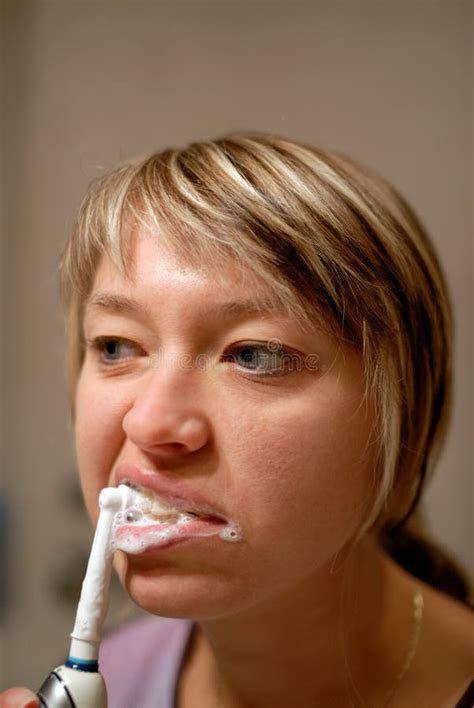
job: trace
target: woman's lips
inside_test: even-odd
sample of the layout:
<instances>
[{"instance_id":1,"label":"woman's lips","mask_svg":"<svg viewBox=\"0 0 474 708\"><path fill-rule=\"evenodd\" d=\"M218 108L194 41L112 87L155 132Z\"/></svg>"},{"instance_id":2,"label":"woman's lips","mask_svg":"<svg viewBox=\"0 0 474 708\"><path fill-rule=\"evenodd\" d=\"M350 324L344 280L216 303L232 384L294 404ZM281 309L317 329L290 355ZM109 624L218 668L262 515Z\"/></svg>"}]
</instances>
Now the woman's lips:
<instances>
[{"instance_id":1,"label":"woman's lips","mask_svg":"<svg viewBox=\"0 0 474 708\"><path fill-rule=\"evenodd\" d=\"M201 519L193 519L184 523L177 522L173 523L124 524L117 527L114 534L114 547L133 555L152 553L184 541L211 537L220 535L227 526L222 522L217 522L206 518Z\"/></svg>"},{"instance_id":2,"label":"woman's lips","mask_svg":"<svg viewBox=\"0 0 474 708\"><path fill-rule=\"evenodd\" d=\"M128 508L123 510L116 516L113 541L114 548L130 554L138 554L149 553L187 540L205 538L216 536L225 541L239 541L243 537L239 525L227 519L212 505L195 492L184 485L181 479L166 479L156 471L143 469L130 463L123 463L115 470L115 480L118 485L126 483L135 489L134 500Z\"/></svg>"},{"instance_id":3,"label":"woman's lips","mask_svg":"<svg viewBox=\"0 0 474 708\"><path fill-rule=\"evenodd\" d=\"M225 523L227 519L223 513L195 490L190 488L189 483L184 483L182 479L168 479L155 470L147 470L129 462L120 464L116 469L114 477L117 486L124 483L128 483L140 489L153 493L159 500L183 513L189 512L204 516L208 516Z\"/></svg>"}]
</instances>

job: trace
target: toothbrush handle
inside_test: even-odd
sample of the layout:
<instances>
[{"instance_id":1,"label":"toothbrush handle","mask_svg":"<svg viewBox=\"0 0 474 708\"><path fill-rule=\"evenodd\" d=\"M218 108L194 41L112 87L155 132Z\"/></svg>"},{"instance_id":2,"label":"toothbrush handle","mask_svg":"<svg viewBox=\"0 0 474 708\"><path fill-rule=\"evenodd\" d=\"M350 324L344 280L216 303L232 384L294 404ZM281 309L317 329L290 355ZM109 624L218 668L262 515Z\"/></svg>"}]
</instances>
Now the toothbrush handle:
<instances>
[{"instance_id":1,"label":"toothbrush handle","mask_svg":"<svg viewBox=\"0 0 474 708\"><path fill-rule=\"evenodd\" d=\"M77 708L68 690L67 685L63 682L55 671L52 671L45 680L41 686L37 694L42 708Z\"/></svg>"},{"instance_id":2,"label":"toothbrush handle","mask_svg":"<svg viewBox=\"0 0 474 708\"><path fill-rule=\"evenodd\" d=\"M42 684L37 694L42 708L107 708L107 697L105 683L102 676L98 671L92 672L77 670L63 665L53 670Z\"/></svg>"}]
</instances>

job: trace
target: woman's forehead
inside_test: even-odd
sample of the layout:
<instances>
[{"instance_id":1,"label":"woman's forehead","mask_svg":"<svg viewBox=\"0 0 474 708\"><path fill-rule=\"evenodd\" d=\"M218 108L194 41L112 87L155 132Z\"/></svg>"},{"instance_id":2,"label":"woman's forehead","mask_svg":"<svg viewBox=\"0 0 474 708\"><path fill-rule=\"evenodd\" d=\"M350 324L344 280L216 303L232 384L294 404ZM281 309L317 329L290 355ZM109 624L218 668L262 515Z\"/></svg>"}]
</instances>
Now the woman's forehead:
<instances>
[{"instance_id":1,"label":"woman's forehead","mask_svg":"<svg viewBox=\"0 0 474 708\"><path fill-rule=\"evenodd\" d=\"M210 256L206 261L190 252L186 254L159 238L159 234L139 231L134 233L133 239L129 239L123 252L125 269L120 268L108 254L102 255L98 263L93 283L92 292L106 288L111 289L148 288L163 289L193 293L206 293L215 300L224 301L245 301L247 308L255 310L287 310L278 292L276 284L272 287L271 279L259 274L230 254L226 255L222 254Z\"/></svg>"},{"instance_id":2,"label":"woman's forehead","mask_svg":"<svg viewBox=\"0 0 474 708\"><path fill-rule=\"evenodd\" d=\"M92 287L82 309L83 315L94 298L100 298L101 302L120 293L135 296L139 289L142 296L146 291L146 285L150 286L149 292L161 292L176 293L182 300L188 297L190 302L201 296L206 302L206 307L220 311L223 316L262 314L292 320L294 326L308 333L323 331L330 337L336 335L326 317L321 314L316 302L308 303L266 266L256 260L243 262L233 252L212 248L206 253L190 246L183 250L179 236L174 239L173 235L159 228L144 224L125 230L121 253L124 268L119 265L120 260L105 252L99 259L92 282Z\"/></svg>"}]
</instances>

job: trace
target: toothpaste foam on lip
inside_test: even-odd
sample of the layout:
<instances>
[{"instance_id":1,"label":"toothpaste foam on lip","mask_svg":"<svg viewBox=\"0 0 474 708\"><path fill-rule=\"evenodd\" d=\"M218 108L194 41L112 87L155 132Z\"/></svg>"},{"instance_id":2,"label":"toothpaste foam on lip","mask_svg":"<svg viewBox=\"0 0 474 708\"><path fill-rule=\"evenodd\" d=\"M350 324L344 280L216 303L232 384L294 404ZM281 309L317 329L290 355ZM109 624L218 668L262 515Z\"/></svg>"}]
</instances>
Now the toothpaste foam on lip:
<instances>
[{"instance_id":1,"label":"toothpaste foam on lip","mask_svg":"<svg viewBox=\"0 0 474 708\"><path fill-rule=\"evenodd\" d=\"M114 549L121 550L133 554L138 554L152 547L157 547L165 545L172 541L186 538L217 536L225 541L239 541L242 537L241 530L235 522L227 521L218 519L210 513L198 513L192 510L184 510L160 499L148 490L133 489L133 502L129 507L117 513L114 520L114 534L113 541Z\"/></svg>"}]
</instances>

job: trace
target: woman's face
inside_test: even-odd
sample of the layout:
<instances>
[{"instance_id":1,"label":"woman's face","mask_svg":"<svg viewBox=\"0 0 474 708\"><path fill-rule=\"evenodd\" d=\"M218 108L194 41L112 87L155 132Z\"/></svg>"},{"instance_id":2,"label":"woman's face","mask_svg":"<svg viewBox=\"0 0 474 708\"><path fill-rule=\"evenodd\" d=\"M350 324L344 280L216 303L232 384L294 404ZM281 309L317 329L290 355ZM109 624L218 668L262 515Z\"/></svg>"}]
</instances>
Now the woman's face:
<instances>
[{"instance_id":1,"label":"woman's face","mask_svg":"<svg viewBox=\"0 0 474 708\"><path fill-rule=\"evenodd\" d=\"M78 385L76 404L76 444L81 481L90 516L98 518L97 498L102 487L119 484L125 476L164 493L203 500L222 515L239 523L243 539L230 544L217 536L193 539L143 555L116 554L116 568L129 593L144 609L164 615L209 618L235 613L310 582L353 535L363 517L371 483L373 460L369 440L373 420L364 400L363 364L358 356L343 350L318 328L304 330L294 319L271 307L272 291L231 263L213 273L183 266L155 237L139 232L133 242L130 277L122 276L107 257L100 262L83 321L88 348ZM260 312L255 306L263 299L266 308Z\"/></svg>"}]
</instances>

